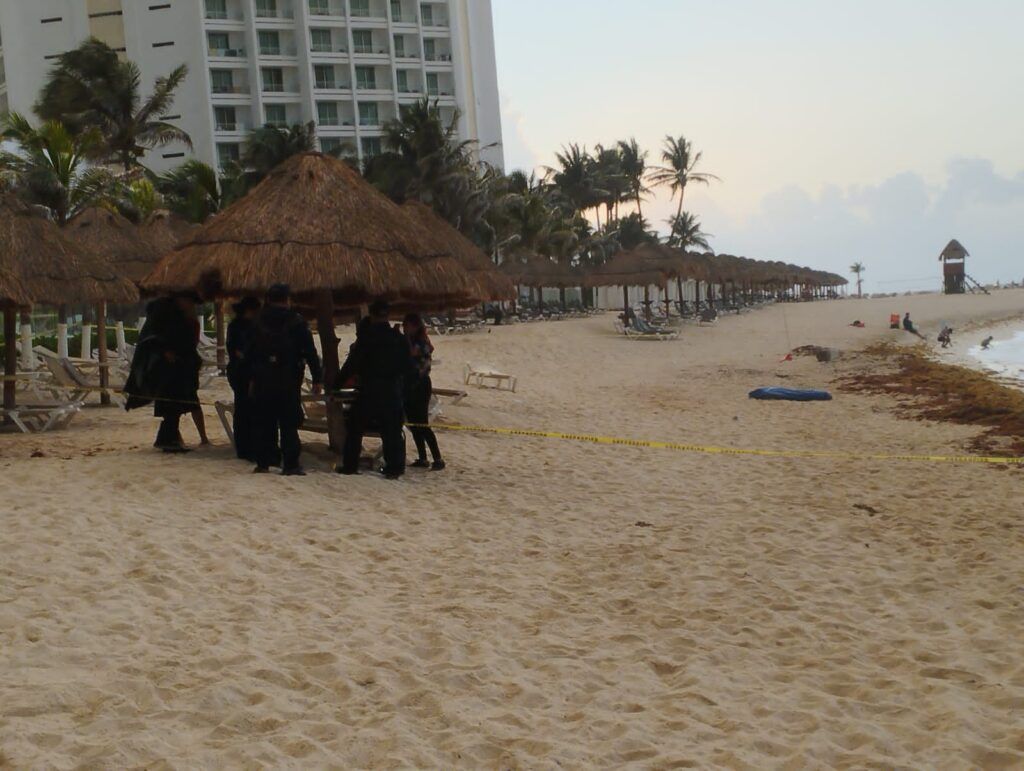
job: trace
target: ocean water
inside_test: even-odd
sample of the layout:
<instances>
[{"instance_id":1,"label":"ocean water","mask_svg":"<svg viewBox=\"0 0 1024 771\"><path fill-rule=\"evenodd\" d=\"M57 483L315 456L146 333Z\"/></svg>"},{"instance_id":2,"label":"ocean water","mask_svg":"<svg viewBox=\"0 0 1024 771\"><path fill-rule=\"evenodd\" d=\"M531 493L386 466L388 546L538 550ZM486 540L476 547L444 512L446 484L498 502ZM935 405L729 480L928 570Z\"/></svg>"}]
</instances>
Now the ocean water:
<instances>
[{"instance_id":1,"label":"ocean water","mask_svg":"<svg viewBox=\"0 0 1024 771\"><path fill-rule=\"evenodd\" d=\"M972 347L967 353L987 369L1000 375L1020 380L1024 385L1024 330L1020 330L1010 339L999 341L993 341L988 350L983 350L980 345Z\"/></svg>"}]
</instances>

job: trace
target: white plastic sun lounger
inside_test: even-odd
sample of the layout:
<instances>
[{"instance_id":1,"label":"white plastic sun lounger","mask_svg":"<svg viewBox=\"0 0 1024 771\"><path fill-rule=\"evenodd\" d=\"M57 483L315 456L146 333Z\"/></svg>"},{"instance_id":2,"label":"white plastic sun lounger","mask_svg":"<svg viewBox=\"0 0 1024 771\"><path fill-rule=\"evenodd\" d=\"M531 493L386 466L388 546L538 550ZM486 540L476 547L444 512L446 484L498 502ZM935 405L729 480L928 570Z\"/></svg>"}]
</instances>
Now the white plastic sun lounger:
<instances>
[{"instance_id":1,"label":"white plastic sun lounger","mask_svg":"<svg viewBox=\"0 0 1024 771\"><path fill-rule=\"evenodd\" d=\"M464 384L474 386L478 388L486 388L516 392L518 380L516 376L485 368L479 368L466 364L464 368Z\"/></svg>"},{"instance_id":2,"label":"white plastic sun lounger","mask_svg":"<svg viewBox=\"0 0 1024 771\"><path fill-rule=\"evenodd\" d=\"M16 406L12 409L6 410L0 407L0 417L8 419L22 432L28 434L64 429L78 413L81 407L81 403L62 403L60 404L36 404Z\"/></svg>"}]
</instances>

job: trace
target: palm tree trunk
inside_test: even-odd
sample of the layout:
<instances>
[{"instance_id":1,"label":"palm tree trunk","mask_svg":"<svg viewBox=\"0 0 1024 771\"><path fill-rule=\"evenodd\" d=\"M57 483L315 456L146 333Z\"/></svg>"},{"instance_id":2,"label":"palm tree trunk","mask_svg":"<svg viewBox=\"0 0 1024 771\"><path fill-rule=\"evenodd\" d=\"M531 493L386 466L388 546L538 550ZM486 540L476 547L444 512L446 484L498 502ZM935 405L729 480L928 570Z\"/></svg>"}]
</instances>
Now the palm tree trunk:
<instances>
[{"instance_id":1,"label":"palm tree trunk","mask_svg":"<svg viewBox=\"0 0 1024 771\"><path fill-rule=\"evenodd\" d=\"M677 218L681 216L683 212L683 208L685 191L685 186L680 188L680 194L678 209L677 214Z\"/></svg>"}]
</instances>

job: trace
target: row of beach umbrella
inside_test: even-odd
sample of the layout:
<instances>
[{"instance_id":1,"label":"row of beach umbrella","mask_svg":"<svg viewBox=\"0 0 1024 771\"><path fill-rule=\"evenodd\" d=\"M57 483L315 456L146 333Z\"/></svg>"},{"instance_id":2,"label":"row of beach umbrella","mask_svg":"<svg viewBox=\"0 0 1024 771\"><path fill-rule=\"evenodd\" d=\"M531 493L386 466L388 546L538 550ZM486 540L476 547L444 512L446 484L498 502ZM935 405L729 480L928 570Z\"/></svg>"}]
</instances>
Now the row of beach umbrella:
<instances>
[{"instance_id":1,"label":"row of beach umbrella","mask_svg":"<svg viewBox=\"0 0 1024 771\"><path fill-rule=\"evenodd\" d=\"M98 309L101 365L106 353L105 304L132 304L144 295L193 290L218 306L218 328L222 333L221 300L263 293L275 283L289 283L300 307L317 320L329 379L338 369L334 320L381 298L400 309L441 310L515 298L517 286L560 288L606 286L665 286L670 279L777 285L839 286L845 279L799 267L726 256L699 255L653 246L622 253L606 264L584 273L545 258L513 259L498 268L481 250L422 203L395 204L342 161L318 153L305 153L287 160L249 194L201 226L190 225L163 212L139 226L101 207L88 210L60 229L8 194L0 198L0 294L7 345L4 388L5 406L13 406L17 312L30 305L95 305Z\"/></svg>"}]
</instances>

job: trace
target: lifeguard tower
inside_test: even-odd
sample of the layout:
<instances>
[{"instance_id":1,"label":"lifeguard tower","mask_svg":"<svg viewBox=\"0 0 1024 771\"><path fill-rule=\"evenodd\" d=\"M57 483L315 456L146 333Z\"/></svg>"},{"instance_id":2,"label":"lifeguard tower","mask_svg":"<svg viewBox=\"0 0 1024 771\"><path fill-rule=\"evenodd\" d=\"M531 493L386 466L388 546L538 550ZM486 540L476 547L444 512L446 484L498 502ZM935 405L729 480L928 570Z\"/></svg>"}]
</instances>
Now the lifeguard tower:
<instances>
[{"instance_id":1,"label":"lifeguard tower","mask_svg":"<svg viewBox=\"0 0 1024 771\"><path fill-rule=\"evenodd\" d=\"M952 239L940 255L939 260L943 262L944 284L944 293L948 295L979 291L988 294L986 289L966 273L966 258L970 256L968 252L958 240Z\"/></svg>"}]
</instances>

